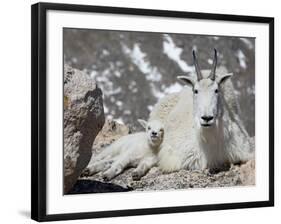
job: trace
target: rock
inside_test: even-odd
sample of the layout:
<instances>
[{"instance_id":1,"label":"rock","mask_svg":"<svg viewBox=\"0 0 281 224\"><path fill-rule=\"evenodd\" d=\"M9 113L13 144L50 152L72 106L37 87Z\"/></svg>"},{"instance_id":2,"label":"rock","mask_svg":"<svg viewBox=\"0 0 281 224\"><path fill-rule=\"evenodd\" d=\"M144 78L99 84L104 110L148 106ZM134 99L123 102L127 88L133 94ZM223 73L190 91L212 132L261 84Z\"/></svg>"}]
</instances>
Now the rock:
<instances>
[{"instance_id":1,"label":"rock","mask_svg":"<svg viewBox=\"0 0 281 224\"><path fill-rule=\"evenodd\" d=\"M130 130L129 129L126 125L118 123L118 122L111 119L107 119L102 129L96 137L96 138L92 147L92 149L94 153L98 152L104 148L106 146L110 144L121 137L125 135L129 134Z\"/></svg>"},{"instance_id":2,"label":"rock","mask_svg":"<svg viewBox=\"0 0 281 224\"><path fill-rule=\"evenodd\" d=\"M87 165L90 160L92 153L91 147L96 136L103 126L104 122L104 116L102 95L102 91L97 86L94 80L89 76L83 72L72 68L66 65L64 68L64 193L68 193L75 183L83 170Z\"/></svg>"},{"instance_id":3,"label":"rock","mask_svg":"<svg viewBox=\"0 0 281 224\"><path fill-rule=\"evenodd\" d=\"M243 186L244 185L255 185L255 160L251 160L246 163L242 165L241 164L240 171L240 178Z\"/></svg>"},{"instance_id":4,"label":"rock","mask_svg":"<svg viewBox=\"0 0 281 224\"><path fill-rule=\"evenodd\" d=\"M126 125L122 124L121 124L111 119L107 119L109 120L106 120L104 125L102 129L98 134L96 137L92 147L92 157L93 158L107 146L111 144L116 140L125 135L129 134L130 132L129 128ZM91 159L89 163L88 162L88 166L91 166L93 162L93 160Z\"/></svg>"},{"instance_id":5,"label":"rock","mask_svg":"<svg viewBox=\"0 0 281 224\"><path fill-rule=\"evenodd\" d=\"M131 188L124 188L120 186L112 184L113 183L104 183L99 181L85 180L78 180L68 194L72 194L89 193L98 193L117 192L126 192L132 190Z\"/></svg>"}]
</instances>

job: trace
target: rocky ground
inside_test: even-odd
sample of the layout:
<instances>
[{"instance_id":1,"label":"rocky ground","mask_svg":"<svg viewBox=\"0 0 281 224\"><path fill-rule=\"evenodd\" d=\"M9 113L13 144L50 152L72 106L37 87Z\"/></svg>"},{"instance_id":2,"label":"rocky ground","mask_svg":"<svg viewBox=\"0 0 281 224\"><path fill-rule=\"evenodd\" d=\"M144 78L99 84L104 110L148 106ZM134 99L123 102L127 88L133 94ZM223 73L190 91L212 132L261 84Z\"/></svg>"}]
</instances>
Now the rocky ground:
<instances>
[{"instance_id":1,"label":"rocky ground","mask_svg":"<svg viewBox=\"0 0 281 224\"><path fill-rule=\"evenodd\" d=\"M248 185L254 185L255 181L254 176L255 169L254 165L254 161L249 161L248 163L241 165L233 165L227 170L214 173L209 172L209 170L201 171L193 171L181 170L178 172L167 174L162 173L159 169L155 167L150 170L141 180L137 181L133 181L131 176L133 169L126 170L125 172L118 176L109 183L112 183L121 186L126 189L129 189L139 191L162 190L197 188L220 187L247 186ZM96 175L91 177L82 177L81 180L97 180L103 182L103 180L100 175Z\"/></svg>"},{"instance_id":2,"label":"rocky ground","mask_svg":"<svg viewBox=\"0 0 281 224\"><path fill-rule=\"evenodd\" d=\"M131 176L133 168L127 170L109 182L104 182L100 174L97 174L93 176L86 176L82 175L79 179L76 189L79 193L85 192L86 193L108 192L108 188L112 191L125 191L130 190L139 191L162 190L197 188L220 187L227 187L238 186L255 185L255 160L247 162L246 164L239 164L228 166L221 170L213 170L195 171L181 170L177 172L167 174L163 173L156 167L152 168L147 174L138 181L134 181ZM105 147L120 137L129 133L131 131L126 126L111 120L106 122L104 127L97 137L93 146L93 157ZM97 180L100 185L106 184L106 189L98 191L94 188L92 192L90 184L93 180L92 186L97 186ZM92 162L90 160L89 166Z\"/></svg>"}]
</instances>

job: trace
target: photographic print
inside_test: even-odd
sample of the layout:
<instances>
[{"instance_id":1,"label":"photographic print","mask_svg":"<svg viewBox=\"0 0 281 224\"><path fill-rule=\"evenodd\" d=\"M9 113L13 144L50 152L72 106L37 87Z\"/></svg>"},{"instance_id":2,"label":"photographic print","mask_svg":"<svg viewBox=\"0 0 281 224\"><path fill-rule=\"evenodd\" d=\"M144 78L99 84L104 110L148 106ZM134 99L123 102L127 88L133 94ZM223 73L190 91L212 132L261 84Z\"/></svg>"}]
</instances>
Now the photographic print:
<instances>
[{"instance_id":1,"label":"photographic print","mask_svg":"<svg viewBox=\"0 0 281 224\"><path fill-rule=\"evenodd\" d=\"M31 218L38 221L49 221L201 211L274 206L274 18L264 17L142 9L47 3L32 4L32 46L31 51L32 85L32 100Z\"/></svg>"},{"instance_id":2,"label":"photographic print","mask_svg":"<svg viewBox=\"0 0 281 224\"><path fill-rule=\"evenodd\" d=\"M190 34L122 31L68 28L63 28L64 91L64 194L171 190L201 188L233 187L255 185L255 38L249 37L215 36Z\"/></svg>"}]
</instances>

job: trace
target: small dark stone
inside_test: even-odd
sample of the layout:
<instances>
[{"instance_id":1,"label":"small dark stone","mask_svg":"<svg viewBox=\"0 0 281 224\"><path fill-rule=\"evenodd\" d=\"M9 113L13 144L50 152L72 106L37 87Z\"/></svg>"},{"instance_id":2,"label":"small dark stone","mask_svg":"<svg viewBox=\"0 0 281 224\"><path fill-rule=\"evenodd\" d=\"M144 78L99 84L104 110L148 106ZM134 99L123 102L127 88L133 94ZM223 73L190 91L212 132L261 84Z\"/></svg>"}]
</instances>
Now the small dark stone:
<instances>
[{"instance_id":1,"label":"small dark stone","mask_svg":"<svg viewBox=\"0 0 281 224\"><path fill-rule=\"evenodd\" d=\"M133 190L131 187L124 188L118 185L110 183L104 183L99 181L91 180L78 180L71 190L70 190L68 194L78 194L93 193L97 193L116 192L127 192Z\"/></svg>"}]
</instances>

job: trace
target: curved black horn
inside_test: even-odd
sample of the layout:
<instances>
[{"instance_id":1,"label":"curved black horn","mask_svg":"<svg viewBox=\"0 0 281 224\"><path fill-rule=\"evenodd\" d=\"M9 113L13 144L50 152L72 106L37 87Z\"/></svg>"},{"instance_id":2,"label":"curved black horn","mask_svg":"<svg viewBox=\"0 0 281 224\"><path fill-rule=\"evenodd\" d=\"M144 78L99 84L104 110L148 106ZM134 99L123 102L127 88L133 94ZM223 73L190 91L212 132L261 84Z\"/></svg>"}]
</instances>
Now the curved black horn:
<instances>
[{"instance_id":1,"label":"curved black horn","mask_svg":"<svg viewBox=\"0 0 281 224\"><path fill-rule=\"evenodd\" d=\"M200 67L199 66L196 55L195 51L193 49L193 60L197 76L198 81L199 81L203 78Z\"/></svg>"},{"instance_id":2,"label":"curved black horn","mask_svg":"<svg viewBox=\"0 0 281 224\"><path fill-rule=\"evenodd\" d=\"M216 70L217 62L217 51L214 47L214 56L212 68L211 72L209 76L210 79L214 81L215 79Z\"/></svg>"}]
</instances>

